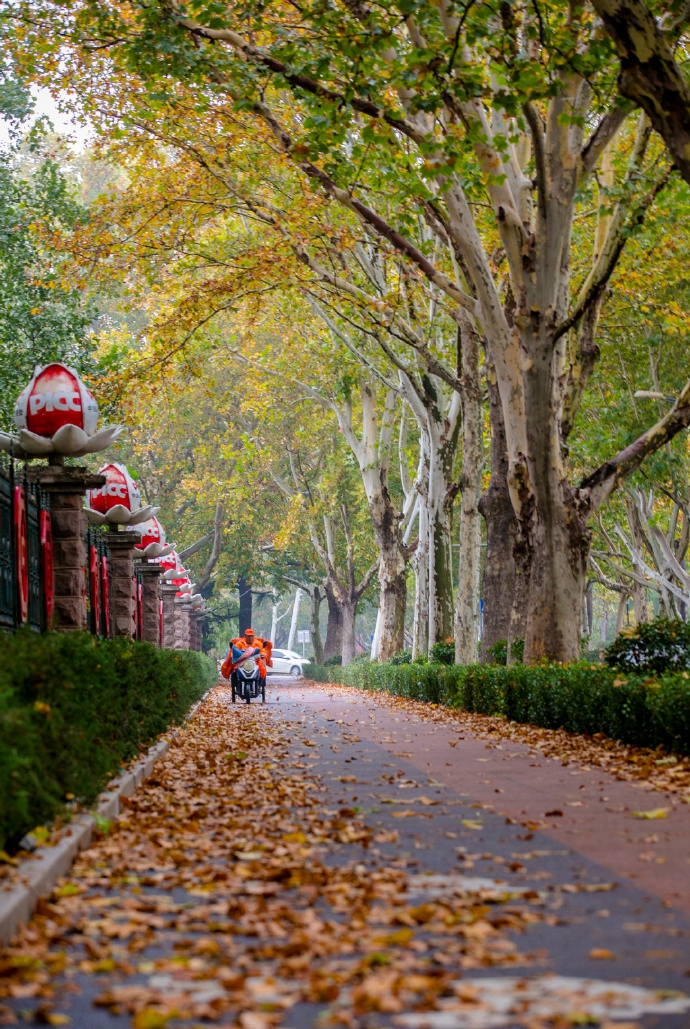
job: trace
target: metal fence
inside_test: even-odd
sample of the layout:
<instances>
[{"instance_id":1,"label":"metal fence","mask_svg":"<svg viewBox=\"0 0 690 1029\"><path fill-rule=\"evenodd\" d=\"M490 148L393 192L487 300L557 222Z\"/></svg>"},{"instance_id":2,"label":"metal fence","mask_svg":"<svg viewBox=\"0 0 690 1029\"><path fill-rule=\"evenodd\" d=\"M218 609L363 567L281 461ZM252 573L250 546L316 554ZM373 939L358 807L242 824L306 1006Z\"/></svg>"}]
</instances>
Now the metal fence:
<instances>
[{"instance_id":1,"label":"metal fence","mask_svg":"<svg viewBox=\"0 0 690 1029\"><path fill-rule=\"evenodd\" d=\"M104 532L89 526L86 532L87 572L86 581L87 627L92 634L103 637L112 637L112 628L110 583L110 554Z\"/></svg>"},{"instance_id":2,"label":"metal fence","mask_svg":"<svg viewBox=\"0 0 690 1029\"><path fill-rule=\"evenodd\" d=\"M41 632L51 621L53 600L52 536L50 517L49 499L36 482L29 482L26 468L3 458L0 462L0 629L12 629L28 624L33 631Z\"/></svg>"},{"instance_id":3,"label":"metal fence","mask_svg":"<svg viewBox=\"0 0 690 1029\"><path fill-rule=\"evenodd\" d=\"M144 578L139 567L135 564L133 580L134 600L134 638L138 640L143 639L143 590Z\"/></svg>"}]
</instances>

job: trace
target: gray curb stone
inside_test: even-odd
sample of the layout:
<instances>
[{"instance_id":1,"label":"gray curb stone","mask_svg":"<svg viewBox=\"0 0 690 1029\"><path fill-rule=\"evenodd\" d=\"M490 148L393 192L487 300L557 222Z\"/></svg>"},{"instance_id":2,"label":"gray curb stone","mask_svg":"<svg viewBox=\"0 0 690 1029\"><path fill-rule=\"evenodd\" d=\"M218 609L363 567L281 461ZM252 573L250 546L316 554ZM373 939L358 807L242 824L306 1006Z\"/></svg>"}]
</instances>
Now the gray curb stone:
<instances>
[{"instance_id":1,"label":"gray curb stone","mask_svg":"<svg viewBox=\"0 0 690 1029\"><path fill-rule=\"evenodd\" d=\"M92 814L82 814L70 823L62 839L54 846L39 849L36 856L22 861L16 870L21 882L0 890L0 944L8 945L20 926L30 920L40 897L49 895L57 880L68 872L78 852L87 848L91 843L96 820ZM175 729L149 749L147 753L126 771L109 783L105 791L100 794L95 809L100 818L114 819L121 812L120 797L131 797L140 784L151 775L155 764L167 751L180 730ZM209 695L210 689L190 710L183 724L187 723Z\"/></svg>"}]
</instances>

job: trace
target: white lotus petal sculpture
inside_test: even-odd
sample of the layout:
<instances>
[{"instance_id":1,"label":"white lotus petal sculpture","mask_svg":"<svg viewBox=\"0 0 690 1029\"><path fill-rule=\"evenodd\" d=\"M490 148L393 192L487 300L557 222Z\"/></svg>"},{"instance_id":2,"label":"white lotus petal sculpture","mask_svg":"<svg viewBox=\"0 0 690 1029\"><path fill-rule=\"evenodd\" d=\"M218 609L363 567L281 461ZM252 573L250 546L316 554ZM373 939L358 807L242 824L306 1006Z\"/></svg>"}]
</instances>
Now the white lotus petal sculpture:
<instances>
[{"instance_id":1,"label":"white lotus petal sculpture","mask_svg":"<svg viewBox=\"0 0 690 1029\"><path fill-rule=\"evenodd\" d=\"M14 453L18 458L61 457L66 456L75 457L102 451L112 444L122 430L117 426L106 427L96 432L98 409L95 399L74 370L59 362L53 362L43 367L37 366L28 385L22 392L16 402L14 418L18 431L17 438L0 432L0 449Z\"/></svg>"},{"instance_id":2,"label":"white lotus petal sculpture","mask_svg":"<svg viewBox=\"0 0 690 1029\"><path fill-rule=\"evenodd\" d=\"M4 432L0 432L0 450L10 454L19 459L29 458L29 456L21 446L18 438Z\"/></svg>"},{"instance_id":3,"label":"white lotus petal sculpture","mask_svg":"<svg viewBox=\"0 0 690 1029\"><path fill-rule=\"evenodd\" d=\"M123 505L119 504L113 506L104 514L91 508L86 508L87 519L93 525L124 525L128 528L148 519L160 509L156 507L148 506L139 510L132 512Z\"/></svg>"}]
</instances>

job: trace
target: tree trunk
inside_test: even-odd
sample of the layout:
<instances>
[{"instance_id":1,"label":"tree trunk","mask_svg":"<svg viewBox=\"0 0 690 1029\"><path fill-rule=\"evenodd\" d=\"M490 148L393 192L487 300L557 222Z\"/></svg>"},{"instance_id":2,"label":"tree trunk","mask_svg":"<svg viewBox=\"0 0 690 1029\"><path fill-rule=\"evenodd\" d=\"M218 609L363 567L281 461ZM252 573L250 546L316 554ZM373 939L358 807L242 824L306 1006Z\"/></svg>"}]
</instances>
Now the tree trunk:
<instances>
[{"instance_id":1,"label":"tree trunk","mask_svg":"<svg viewBox=\"0 0 690 1029\"><path fill-rule=\"evenodd\" d=\"M381 550L379 577L380 586L379 609L380 626L379 631L378 661L383 663L404 649L404 626L407 592L406 562L398 555L390 555L392 559L388 565Z\"/></svg>"},{"instance_id":2,"label":"tree trunk","mask_svg":"<svg viewBox=\"0 0 690 1029\"><path fill-rule=\"evenodd\" d=\"M481 480L483 467L482 440L482 417L479 363L479 341L469 319L466 315L459 333L461 349L463 394L462 429L463 446L462 452L461 501L458 568L458 583L455 611L455 661L459 664L474 664L478 658L481 519L478 507L481 491Z\"/></svg>"},{"instance_id":3,"label":"tree trunk","mask_svg":"<svg viewBox=\"0 0 690 1029\"><path fill-rule=\"evenodd\" d=\"M370 661L378 661L380 648L381 632L381 606L378 607L377 614L370 655Z\"/></svg>"},{"instance_id":4,"label":"tree trunk","mask_svg":"<svg viewBox=\"0 0 690 1029\"><path fill-rule=\"evenodd\" d=\"M326 640L323 651L323 661L327 660L332 657L342 653L343 622L341 609L333 591L328 584L324 582L324 590L328 606L328 615Z\"/></svg>"},{"instance_id":5,"label":"tree trunk","mask_svg":"<svg viewBox=\"0 0 690 1029\"><path fill-rule=\"evenodd\" d=\"M294 650L294 645L296 632L299 615L302 590L298 587L296 590L294 601L287 647L288 650Z\"/></svg>"},{"instance_id":6,"label":"tree trunk","mask_svg":"<svg viewBox=\"0 0 690 1029\"><path fill-rule=\"evenodd\" d=\"M404 625L407 595L407 549L403 543L399 514L395 509L381 468L371 466L362 470L362 476L379 553L378 577L380 586L379 607L381 618L380 631L379 662L386 662L404 648Z\"/></svg>"},{"instance_id":7,"label":"tree trunk","mask_svg":"<svg viewBox=\"0 0 690 1029\"><path fill-rule=\"evenodd\" d=\"M429 650L436 643L452 639L454 630L454 603L452 539L451 531L453 503L459 487L454 480L454 463L459 439L461 402L458 393L452 396L448 414L443 418L440 382L433 384L429 381L427 389L431 399L427 406L427 429L429 440L429 479L428 502L429 558L429 621L428 640Z\"/></svg>"},{"instance_id":8,"label":"tree trunk","mask_svg":"<svg viewBox=\"0 0 690 1029\"><path fill-rule=\"evenodd\" d=\"M270 639L271 643L275 646L276 636L278 621L278 607L279 599L274 591L273 595L272 612Z\"/></svg>"},{"instance_id":9,"label":"tree trunk","mask_svg":"<svg viewBox=\"0 0 690 1029\"><path fill-rule=\"evenodd\" d=\"M524 661L527 665L544 661L576 662L580 656L580 636L590 534L576 510L570 509L564 504L554 503L552 507L540 510L530 537L531 558Z\"/></svg>"},{"instance_id":10,"label":"tree trunk","mask_svg":"<svg viewBox=\"0 0 690 1029\"><path fill-rule=\"evenodd\" d=\"M441 495L435 494L429 518L429 584L428 588L429 602L429 650L436 643L452 639L453 635L454 604L453 597L451 520L452 498L449 500L440 471L432 466L430 476L431 483L435 481Z\"/></svg>"},{"instance_id":11,"label":"tree trunk","mask_svg":"<svg viewBox=\"0 0 690 1029\"><path fill-rule=\"evenodd\" d=\"M315 585L312 590L310 596L311 603L310 608L310 625L311 637L314 654L314 661L316 665L322 665L324 660L324 649L321 637L319 616L320 614L320 606L323 600L323 594L319 585Z\"/></svg>"},{"instance_id":12,"label":"tree trunk","mask_svg":"<svg viewBox=\"0 0 690 1029\"><path fill-rule=\"evenodd\" d=\"M239 596L239 635L243 636L245 631L251 627L252 619L252 597L251 588L243 574L238 577L237 585Z\"/></svg>"},{"instance_id":13,"label":"tree trunk","mask_svg":"<svg viewBox=\"0 0 690 1029\"><path fill-rule=\"evenodd\" d=\"M354 660L355 654L355 621L357 604L347 601L342 606L342 667L346 666Z\"/></svg>"},{"instance_id":14,"label":"tree trunk","mask_svg":"<svg viewBox=\"0 0 690 1029\"><path fill-rule=\"evenodd\" d=\"M520 573L515 559L515 553L518 524L508 488L508 456L502 409L494 370L487 355L486 378L488 388L491 434L491 476L488 490L480 499L478 508L485 521L487 541L482 589L484 604L481 649L481 662L492 661L490 650L498 641L524 637L527 582L525 575Z\"/></svg>"},{"instance_id":15,"label":"tree trunk","mask_svg":"<svg viewBox=\"0 0 690 1029\"><path fill-rule=\"evenodd\" d=\"M625 617L629 595L622 592L619 597L617 612L616 627L616 636L619 635L624 625Z\"/></svg>"}]
</instances>

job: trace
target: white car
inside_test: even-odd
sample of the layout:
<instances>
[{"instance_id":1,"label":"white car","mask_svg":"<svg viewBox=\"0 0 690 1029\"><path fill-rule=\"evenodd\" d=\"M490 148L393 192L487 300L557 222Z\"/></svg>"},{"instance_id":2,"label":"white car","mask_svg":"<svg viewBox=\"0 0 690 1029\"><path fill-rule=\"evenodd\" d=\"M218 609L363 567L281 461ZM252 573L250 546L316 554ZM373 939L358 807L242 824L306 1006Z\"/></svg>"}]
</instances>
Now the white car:
<instances>
[{"instance_id":1,"label":"white car","mask_svg":"<svg viewBox=\"0 0 690 1029\"><path fill-rule=\"evenodd\" d=\"M272 654L273 668L268 670L271 674L289 674L294 676L298 676L302 675L303 665L309 663L309 659L305 658L301 655L294 651L279 649L273 649Z\"/></svg>"}]
</instances>

